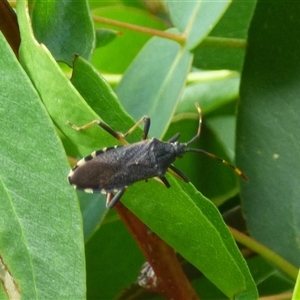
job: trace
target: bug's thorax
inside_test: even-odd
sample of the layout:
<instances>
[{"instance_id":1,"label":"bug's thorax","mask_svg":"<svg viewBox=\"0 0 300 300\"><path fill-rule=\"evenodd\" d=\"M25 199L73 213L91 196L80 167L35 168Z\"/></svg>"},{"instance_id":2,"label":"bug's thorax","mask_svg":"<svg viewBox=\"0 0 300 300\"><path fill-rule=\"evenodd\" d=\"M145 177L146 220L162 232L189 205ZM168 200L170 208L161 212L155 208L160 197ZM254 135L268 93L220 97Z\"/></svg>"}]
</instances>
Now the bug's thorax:
<instances>
[{"instance_id":1,"label":"bug's thorax","mask_svg":"<svg viewBox=\"0 0 300 300\"><path fill-rule=\"evenodd\" d=\"M153 156L155 158L156 164L157 165L161 167L162 169L167 170L170 165L171 164L175 161L177 157L181 157L184 153L185 145L177 142L172 143L166 142L161 141L155 138L153 138L147 141Z\"/></svg>"}]
</instances>

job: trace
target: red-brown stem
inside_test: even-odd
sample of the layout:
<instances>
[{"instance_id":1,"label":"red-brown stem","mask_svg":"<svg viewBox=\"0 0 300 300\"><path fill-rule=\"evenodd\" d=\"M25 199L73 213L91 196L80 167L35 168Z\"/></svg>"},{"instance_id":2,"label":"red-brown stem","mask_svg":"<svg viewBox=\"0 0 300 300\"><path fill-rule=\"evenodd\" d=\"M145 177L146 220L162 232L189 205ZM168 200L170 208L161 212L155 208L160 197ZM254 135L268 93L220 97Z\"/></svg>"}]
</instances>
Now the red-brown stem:
<instances>
[{"instance_id":1,"label":"red-brown stem","mask_svg":"<svg viewBox=\"0 0 300 300\"><path fill-rule=\"evenodd\" d=\"M106 18L97 16L93 16L94 21L97 22L110 25L115 26L122 28L128 29L146 34L152 35L153 36L157 36L175 41L182 45L184 45L186 41L186 38L184 34L176 34L169 32L154 29L145 27L116 20Z\"/></svg>"},{"instance_id":2,"label":"red-brown stem","mask_svg":"<svg viewBox=\"0 0 300 300\"><path fill-rule=\"evenodd\" d=\"M197 295L183 271L181 266L173 249L154 233L120 202L114 207L114 208L133 236L136 240L140 248L144 254L147 260L153 269L157 278L157 287L152 292L158 293L168 299L179 300L183 300L187 299L192 300L200 300L199 296Z\"/></svg>"}]
</instances>

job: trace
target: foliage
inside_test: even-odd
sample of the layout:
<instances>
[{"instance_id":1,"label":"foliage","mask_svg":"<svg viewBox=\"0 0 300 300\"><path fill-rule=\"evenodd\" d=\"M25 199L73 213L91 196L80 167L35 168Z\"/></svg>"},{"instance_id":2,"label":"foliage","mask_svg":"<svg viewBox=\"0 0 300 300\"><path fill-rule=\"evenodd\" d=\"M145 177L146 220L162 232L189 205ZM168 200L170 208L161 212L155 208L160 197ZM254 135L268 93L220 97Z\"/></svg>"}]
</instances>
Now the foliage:
<instances>
[{"instance_id":1,"label":"foliage","mask_svg":"<svg viewBox=\"0 0 300 300\"><path fill-rule=\"evenodd\" d=\"M250 179L242 183L232 170L219 162L197 154L187 154L174 164L192 180L187 184L167 175L172 187L167 189L157 181L139 182L128 188L121 202L181 256L185 270L201 299L235 298L240 299L256 299L258 291L261 296L292 291L299 267L298 175L297 160L299 144L297 99L299 91L299 8L294 2L277 1L271 5L263 0L250 2L167 1L163 2L133 1L32 1L19 0L16 10L21 39L20 49L10 42L4 30L10 21L1 23L0 46L0 123L1 127L0 172L0 257L1 299L35 298L72 299L132 299L159 298L134 284L145 259L116 212L105 210L105 195L91 195L74 191L65 180L69 170L68 160L86 156L93 151L119 143L98 127L77 133L66 122L82 125L96 119L102 120L118 131L125 132L145 114L151 117L150 135L165 140L180 131L180 141L188 141L195 135L198 121L194 103L198 102L202 108L203 122L201 137L193 146L202 148L230 161L236 156L238 165ZM227 221L241 201L248 231L258 242L233 229L229 230L222 217ZM240 243L257 252L257 256L249 257L237 247L233 237ZM127 138L130 143L141 139L142 129L138 128ZM7 9L0 9L2 15L13 13ZM235 221L233 228L244 223Z\"/></svg>"}]
</instances>

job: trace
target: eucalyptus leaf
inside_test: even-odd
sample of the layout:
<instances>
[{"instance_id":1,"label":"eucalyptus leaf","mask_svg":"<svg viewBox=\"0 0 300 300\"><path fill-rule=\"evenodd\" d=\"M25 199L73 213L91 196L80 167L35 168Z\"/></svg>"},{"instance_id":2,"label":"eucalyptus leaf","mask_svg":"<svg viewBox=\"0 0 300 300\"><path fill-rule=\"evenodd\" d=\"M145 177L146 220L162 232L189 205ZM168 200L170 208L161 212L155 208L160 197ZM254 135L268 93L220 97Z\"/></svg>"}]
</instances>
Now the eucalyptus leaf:
<instances>
[{"instance_id":1,"label":"eucalyptus leaf","mask_svg":"<svg viewBox=\"0 0 300 300\"><path fill-rule=\"evenodd\" d=\"M238 123L237 127L238 133L238 163L247 174L250 181L242 185L243 208L249 229L253 237L272 249L299 268L300 262L300 247L299 240L300 222L298 217L300 213L299 195L300 189L298 182L300 175L298 164L300 143L299 120L300 103L299 99L300 89L300 62L298 56L300 49L300 42L298 37L300 33L300 21L298 17L300 11L300 7L296 2L276 1L270 6L265 1L258 1L254 16L249 32L249 44L242 76L241 87L241 101L239 107Z\"/></svg>"},{"instance_id":2,"label":"eucalyptus leaf","mask_svg":"<svg viewBox=\"0 0 300 300\"><path fill-rule=\"evenodd\" d=\"M29 0L29 6L32 26L36 39L41 43L45 44L57 61L63 61L71 66L73 61L74 55L79 55L87 59L91 57L95 42L95 35L93 25L86 0L80 1L47 1Z\"/></svg>"},{"instance_id":3,"label":"eucalyptus leaf","mask_svg":"<svg viewBox=\"0 0 300 300\"><path fill-rule=\"evenodd\" d=\"M0 239L1 259L6 268L13 278L15 287L24 299L49 298L71 298L82 299L85 294L85 281L84 270L85 266L81 214L73 191L65 185L68 165L61 143L57 136L52 123L41 102L37 92L1 34L0 35L0 91L0 124L3 132L1 136L0 203L0 224L1 232ZM10 294L10 298L18 299L15 294Z\"/></svg>"}]
</instances>

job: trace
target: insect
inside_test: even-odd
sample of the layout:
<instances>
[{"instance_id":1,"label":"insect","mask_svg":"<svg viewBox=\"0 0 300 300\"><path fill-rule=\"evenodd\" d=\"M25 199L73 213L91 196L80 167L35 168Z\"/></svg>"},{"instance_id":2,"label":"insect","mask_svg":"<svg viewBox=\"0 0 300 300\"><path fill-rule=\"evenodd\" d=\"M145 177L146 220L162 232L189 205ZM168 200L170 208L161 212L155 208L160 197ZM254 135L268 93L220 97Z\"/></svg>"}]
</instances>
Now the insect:
<instances>
[{"instance_id":1,"label":"insect","mask_svg":"<svg viewBox=\"0 0 300 300\"><path fill-rule=\"evenodd\" d=\"M192 139L187 142L183 143L178 142L180 134L178 133L166 142L154 138L148 139L148 133L150 126L150 118L146 116L142 117L129 131L124 134L116 132L106 124L98 120L95 120L83 126L79 127L69 122L68 123L72 128L78 131L86 129L94 125L98 125L121 142L124 145L104 148L93 153L77 162L68 175L68 181L74 188L82 190L89 193L101 192L107 195L106 201L106 205L109 209L114 206L124 193L127 187L138 181L145 180L152 178L158 178L168 189L170 185L165 175L168 172L172 173L184 181L189 183L189 178L172 164L177 157L181 157L188 152L194 152L204 154L212 158L217 160L230 167L241 177L247 181L247 177L239 169L228 162L217 156L201 149L187 147L200 137L202 119L200 106L196 103L196 107L199 117L198 129L196 134ZM144 128L142 140L132 144L128 144L124 138L130 134L144 121Z\"/></svg>"}]
</instances>

